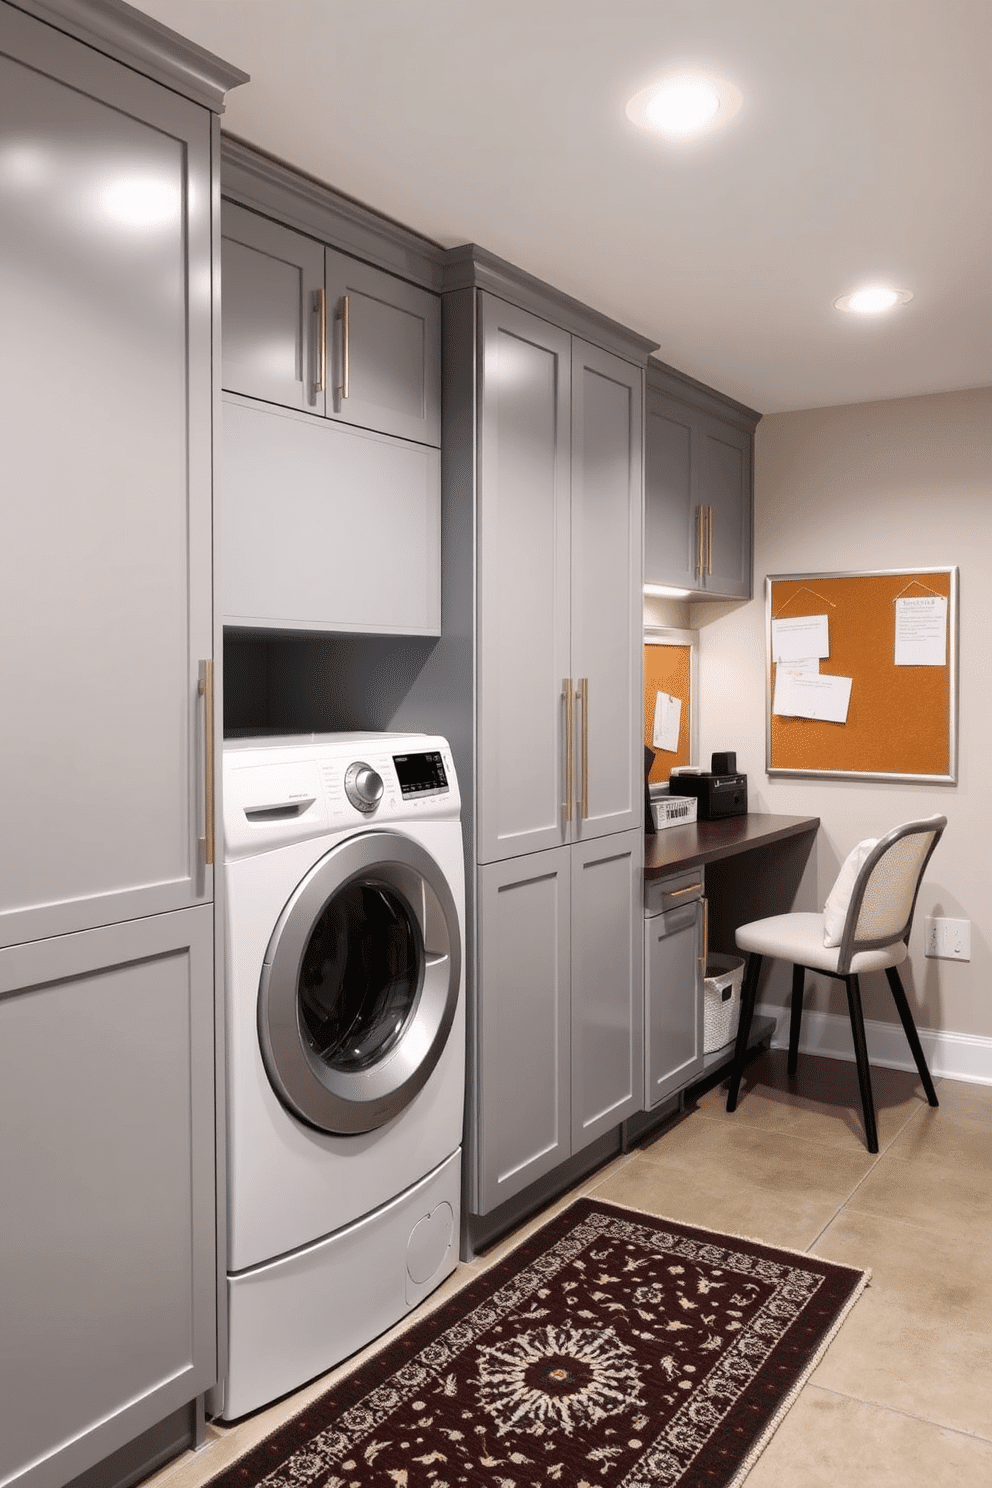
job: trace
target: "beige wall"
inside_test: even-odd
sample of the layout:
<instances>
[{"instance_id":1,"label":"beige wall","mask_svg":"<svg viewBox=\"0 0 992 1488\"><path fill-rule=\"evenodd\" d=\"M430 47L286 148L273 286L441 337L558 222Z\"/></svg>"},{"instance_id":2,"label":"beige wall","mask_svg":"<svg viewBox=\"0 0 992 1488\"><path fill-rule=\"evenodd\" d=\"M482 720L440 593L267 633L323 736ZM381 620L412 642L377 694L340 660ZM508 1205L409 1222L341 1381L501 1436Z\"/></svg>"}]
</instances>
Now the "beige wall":
<instances>
[{"instance_id":1,"label":"beige wall","mask_svg":"<svg viewBox=\"0 0 992 1488\"><path fill-rule=\"evenodd\" d=\"M737 749L738 767L748 773L751 809L821 817L814 864L803 883L801 908L821 908L841 862L854 842L911 818L942 811L949 821L921 890L905 982L920 1026L955 1034L992 1038L992 472L992 388L768 416L757 428L754 599L745 605L696 604L690 608L690 624L700 630L700 755L704 762L715 749ZM767 574L953 565L960 570L960 681L958 783L953 786L858 781L770 778L765 774L765 578ZM972 921L972 955L970 963L926 959L923 954L923 916L932 912ZM867 978L864 1007L868 1018L896 1021L883 977ZM807 1005L837 1014L847 1009L839 984L823 982ZM787 980L778 971L763 996L769 1002L784 1002Z\"/></svg>"}]
</instances>

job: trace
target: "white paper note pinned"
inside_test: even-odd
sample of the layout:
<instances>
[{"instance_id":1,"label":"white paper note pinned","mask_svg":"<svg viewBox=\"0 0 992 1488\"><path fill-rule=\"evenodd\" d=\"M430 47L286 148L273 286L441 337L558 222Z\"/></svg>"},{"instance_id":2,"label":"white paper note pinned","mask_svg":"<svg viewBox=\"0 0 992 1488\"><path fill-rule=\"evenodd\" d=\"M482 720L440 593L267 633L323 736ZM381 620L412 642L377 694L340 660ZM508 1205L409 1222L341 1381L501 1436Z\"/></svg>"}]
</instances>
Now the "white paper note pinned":
<instances>
[{"instance_id":1,"label":"white paper note pinned","mask_svg":"<svg viewBox=\"0 0 992 1488\"><path fill-rule=\"evenodd\" d=\"M653 732L653 743L655 748L673 752L678 750L682 703L680 699L659 690L656 697Z\"/></svg>"},{"instance_id":2,"label":"white paper note pinned","mask_svg":"<svg viewBox=\"0 0 992 1488\"><path fill-rule=\"evenodd\" d=\"M826 614L772 620L773 660L790 663L807 658L825 658L829 656L828 618Z\"/></svg>"},{"instance_id":3,"label":"white paper note pinned","mask_svg":"<svg viewBox=\"0 0 992 1488\"><path fill-rule=\"evenodd\" d=\"M947 599L943 596L934 595L926 597L900 598L895 601L895 666L946 666Z\"/></svg>"},{"instance_id":4,"label":"white paper note pinned","mask_svg":"<svg viewBox=\"0 0 992 1488\"><path fill-rule=\"evenodd\" d=\"M778 715L846 723L848 712L852 682L851 678L805 672L786 667L776 669L776 683L772 711Z\"/></svg>"}]
</instances>

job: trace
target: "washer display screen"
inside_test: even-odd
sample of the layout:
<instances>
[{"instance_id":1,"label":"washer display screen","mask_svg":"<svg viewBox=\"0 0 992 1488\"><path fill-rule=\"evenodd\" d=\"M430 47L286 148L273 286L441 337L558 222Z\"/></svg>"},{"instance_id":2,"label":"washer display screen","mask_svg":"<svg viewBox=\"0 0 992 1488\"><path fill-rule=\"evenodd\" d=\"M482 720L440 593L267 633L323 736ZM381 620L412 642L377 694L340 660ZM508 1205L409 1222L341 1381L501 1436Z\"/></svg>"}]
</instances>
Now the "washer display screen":
<instances>
[{"instance_id":1,"label":"washer display screen","mask_svg":"<svg viewBox=\"0 0 992 1488\"><path fill-rule=\"evenodd\" d=\"M448 784L440 751L424 752L392 756L403 797L418 795L448 790Z\"/></svg>"}]
</instances>

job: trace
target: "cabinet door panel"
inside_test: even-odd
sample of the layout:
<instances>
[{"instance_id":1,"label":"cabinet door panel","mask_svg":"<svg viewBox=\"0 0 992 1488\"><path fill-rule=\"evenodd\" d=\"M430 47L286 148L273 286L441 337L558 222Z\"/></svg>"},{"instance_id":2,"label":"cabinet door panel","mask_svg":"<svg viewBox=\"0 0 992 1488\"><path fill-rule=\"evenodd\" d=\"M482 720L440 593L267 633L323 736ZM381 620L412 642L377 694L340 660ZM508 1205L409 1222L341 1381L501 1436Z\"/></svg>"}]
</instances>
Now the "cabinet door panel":
<instances>
[{"instance_id":1,"label":"cabinet door panel","mask_svg":"<svg viewBox=\"0 0 992 1488\"><path fill-rule=\"evenodd\" d=\"M222 588L225 621L229 624L273 628L421 634L440 632L440 453L431 447L224 397L223 569Z\"/></svg>"},{"instance_id":2,"label":"cabinet door panel","mask_svg":"<svg viewBox=\"0 0 992 1488\"><path fill-rule=\"evenodd\" d=\"M705 579L705 589L715 594L749 596L751 592L751 437L749 433L719 420L700 415L698 420L697 453L700 496L712 509L711 568Z\"/></svg>"},{"instance_id":3,"label":"cabinet door panel","mask_svg":"<svg viewBox=\"0 0 992 1488\"><path fill-rule=\"evenodd\" d=\"M25 64L0 57L0 133L20 168L0 172L0 212L5 222L0 274L3 311L5 526L0 552L0 691L2 695L0 804L5 846L0 858L0 944L58 934L135 915L179 908L209 896L211 881L199 854L202 736L196 701L197 659L211 656L211 367L209 115L197 107L15 12L25 40ZM53 424L52 391L57 388L57 429Z\"/></svg>"},{"instance_id":4,"label":"cabinet door panel","mask_svg":"<svg viewBox=\"0 0 992 1488\"><path fill-rule=\"evenodd\" d=\"M572 974L571 978L572 1086L571 1133L574 1153L643 1107L643 1072L642 876L643 832L635 831L572 847Z\"/></svg>"},{"instance_id":5,"label":"cabinet door panel","mask_svg":"<svg viewBox=\"0 0 992 1488\"><path fill-rule=\"evenodd\" d=\"M0 1191L3 1195L0 1254L3 1342L0 1355L0 1479L29 1485L67 1481L192 1399L216 1379L212 906L0 950Z\"/></svg>"},{"instance_id":6,"label":"cabinet door panel","mask_svg":"<svg viewBox=\"0 0 992 1488\"><path fill-rule=\"evenodd\" d=\"M571 673L586 682L587 717L580 702L577 708L575 837L585 839L643 826L643 791L641 649L643 622L641 579L642 489L642 382L640 368L577 340L572 351L571 584ZM581 805L584 782L588 786L585 810Z\"/></svg>"},{"instance_id":7,"label":"cabinet door panel","mask_svg":"<svg viewBox=\"0 0 992 1488\"><path fill-rule=\"evenodd\" d=\"M692 416L688 409L648 388L646 399L644 582L695 590L699 584L696 500L693 487Z\"/></svg>"},{"instance_id":8,"label":"cabinet door panel","mask_svg":"<svg viewBox=\"0 0 992 1488\"><path fill-rule=\"evenodd\" d=\"M319 325L315 297L324 285L324 248L317 242L226 201L222 205L222 382L224 389L319 414L325 412L325 394L316 390L318 378L316 331Z\"/></svg>"},{"instance_id":9,"label":"cabinet door panel","mask_svg":"<svg viewBox=\"0 0 992 1488\"><path fill-rule=\"evenodd\" d=\"M477 1124L474 1146L478 1156L474 1212L486 1213L554 1168L569 1155L569 988L570 966L569 937L570 856L566 848L484 867L479 873L480 963L478 983L476 1100L472 1118Z\"/></svg>"},{"instance_id":10,"label":"cabinet door panel","mask_svg":"<svg viewBox=\"0 0 992 1488\"><path fill-rule=\"evenodd\" d=\"M543 321L482 293L481 302L482 382L479 461L480 493L478 525L479 663L478 732L479 823L478 850L482 862L559 845L565 840L563 681L569 674L569 431L570 336Z\"/></svg>"},{"instance_id":11,"label":"cabinet door panel","mask_svg":"<svg viewBox=\"0 0 992 1488\"><path fill-rule=\"evenodd\" d=\"M325 407L329 417L432 445L440 445L440 302L438 296L339 252L327 248L325 260L329 383ZM347 361L347 388L344 392Z\"/></svg>"},{"instance_id":12,"label":"cabinet door panel","mask_svg":"<svg viewBox=\"0 0 992 1488\"><path fill-rule=\"evenodd\" d=\"M703 1007L699 967L701 903L696 903L645 919L646 1083L645 1105L649 1109L682 1087L703 1070Z\"/></svg>"}]
</instances>

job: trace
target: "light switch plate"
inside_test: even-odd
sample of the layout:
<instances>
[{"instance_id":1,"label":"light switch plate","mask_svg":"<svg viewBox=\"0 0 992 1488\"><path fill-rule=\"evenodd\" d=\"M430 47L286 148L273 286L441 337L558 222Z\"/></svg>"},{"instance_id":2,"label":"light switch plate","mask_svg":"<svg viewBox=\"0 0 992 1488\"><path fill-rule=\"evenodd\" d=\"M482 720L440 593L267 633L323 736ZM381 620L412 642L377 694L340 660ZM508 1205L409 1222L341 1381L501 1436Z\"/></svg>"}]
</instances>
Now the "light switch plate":
<instances>
[{"instance_id":1,"label":"light switch plate","mask_svg":"<svg viewBox=\"0 0 992 1488\"><path fill-rule=\"evenodd\" d=\"M931 958L952 959L969 961L971 956L971 924L970 920L951 919L943 917L926 917L924 922L925 932L925 955Z\"/></svg>"}]
</instances>

